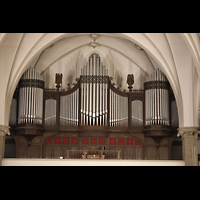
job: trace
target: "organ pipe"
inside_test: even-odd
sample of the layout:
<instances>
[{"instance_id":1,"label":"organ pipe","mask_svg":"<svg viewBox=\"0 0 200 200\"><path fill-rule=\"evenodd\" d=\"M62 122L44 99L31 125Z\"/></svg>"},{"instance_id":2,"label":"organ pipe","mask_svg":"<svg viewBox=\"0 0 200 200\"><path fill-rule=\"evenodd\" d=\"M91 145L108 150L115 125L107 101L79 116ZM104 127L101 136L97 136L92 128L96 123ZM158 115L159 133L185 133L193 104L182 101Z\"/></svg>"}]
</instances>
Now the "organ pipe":
<instances>
[{"instance_id":1,"label":"organ pipe","mask_svg":"<svg viewBox=\"0 0 200 200\"><path fill-rule=\"evenodd\" d=\"M23 75L20 81L19 86L19 109L18 120L18 124L27 123L38 124L42 124L43 100L43 96L44 82L41 77L34 69L30 68L23 74Z\"/></svg>"},{"instance_id":2,"label":"organ pipe","mask_svg":"<svg viewBox=\"0 0 200 200\"><path fill-rule=\"evenodd\" d=\"M109 125L112 127L120 126L121 127L127 127L128 125L128 96L122 96L116 93L110 89L110 106Z\"/></svg>"},{"instance_id":3,"label":"organ pipe","mask_svg":"<svg viewBox=\"0 0 200 200\"><path fill-rule=\"evenodd\" d=\"M145 91L145 104L146 112L145 110L146 121L146 125L169 125L169 82L168 82L166 77L163 72L159 69L155 69L157 70L147 78L147 80L144 85Z\"/></svg>"},{"instance_id":4,"label":"organ pipe","mask_svg":"<svg viewBox=\"0 0 200 200\"><path fill-rule=\"evenodd\" d=\"M56 99L54 99L50 98L52 99L47 99L45 102L45 117L44 121L45 125L51 126L56 125Z\"/></svg>"},{"instance_id":5,"label":"organ pipe","mask_svg":"<svg viewBox=\"0 0 200 200\"><path fill-rule=\"evenodd\" d=\"M81 97L81 125L92 126L103 126L107 125L107 115L108 111L107 104L107 96L108 80L107 71L102 63L98 54L92 54L89 59L89 60L81 71L81 90L83 95Z\"/></svg>"},{"instance_id":6,"label":"organ pipe","mask_svg":"<svg viewBox=\"0 0 200 200\"><path fill-rule=\"evenodd\" d=\"M79 105L79 100L78 102L79 96L79 88L76 89L71 93L67 95L62 95L60 98L60 125L63 126L78 126L79 124L79 109L78 111Z\"/></svg>"},{"instance_id":7,"label":"organ pipe","mask_svg":"<svg viewBox=\"0 0 200 200\"><path fill-rule=\"evenodd\" d=\"M139 127L143 126L143 108L145 108L145 121L146 125L169 125L169 84L166 77L162 71L158 69L148 77L144 85L145 99L144 98L143 91L140 91L139 97L132 91L128 93L126 92L122 92L114 87L111 83L111 77L108 76L108 71L103 64L98 54L92 54L87 62L81 71L81 75L78 84L68 91L62 92L57 91L53 92L45 93L44 106L44 123L48 126L99 126L122 127ZM12 101L11 110L10 124L15 125L17 120L19 124L29 123L36 124L42 124L43 112L43 96L44 82L39 74L34 69L29 68L23 75L20 81L19 86L18 103L14 98ZM178 115L172 111L171 112L174 127L177 126ZM18 110L18 121L15 117L17 108ZM171 107L177 107L174 102ZM56 116L59 112L61 116Z\"/></svg>"},{"instance_id":8,"label":"organ pipe","mask_svg":"<svg viewBox=\"0 0 200 200\"><path fill-rule=\"evenodd\" d=\"M143 126L143 102L140 100L136 100L132 101L132 126L136 127L141 126Z\"/></svg>"}]
</instances>

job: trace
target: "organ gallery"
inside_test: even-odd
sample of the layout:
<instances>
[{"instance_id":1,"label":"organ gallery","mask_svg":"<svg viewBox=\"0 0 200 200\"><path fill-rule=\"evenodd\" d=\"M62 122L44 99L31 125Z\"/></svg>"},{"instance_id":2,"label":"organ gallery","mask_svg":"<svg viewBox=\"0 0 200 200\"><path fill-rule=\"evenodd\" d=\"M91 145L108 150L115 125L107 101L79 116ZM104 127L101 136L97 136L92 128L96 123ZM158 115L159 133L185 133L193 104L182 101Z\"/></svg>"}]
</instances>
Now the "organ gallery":
<instances>
[{"instance_id":1,"label":"organ gallery","mask_svg":"<svg viewBox=\"0 0 200 200\"><path fill-rule=\"evenodd\" d=\"M46 86L48 79L39 73L32 67L25 71L20 80L13 96L10 113L10 119L11 135L14 137L16 145L16 158L47 158L82 159L87 158L116 159L129 159L166 160L171 159L171 150L172 142L176 139L178 124L178 116L176 103L173 92L165 74L159 68L155 68L144 80L140 89L134 89L135 82L139 81L135 74L127 74L126 78L121 78L119 73L118 79L112 77L112 70L102 62L101 56L97 53L91 53L86 62L81 63L82 66L79 71L73 74L75 80L73 84L67 82L68 73L54 73L53 76L55 86L50 88ZM122 85L127 85L126 89L122 88ZM63 84L68 87L62 88Z\"/></svg>"}]
</instances>

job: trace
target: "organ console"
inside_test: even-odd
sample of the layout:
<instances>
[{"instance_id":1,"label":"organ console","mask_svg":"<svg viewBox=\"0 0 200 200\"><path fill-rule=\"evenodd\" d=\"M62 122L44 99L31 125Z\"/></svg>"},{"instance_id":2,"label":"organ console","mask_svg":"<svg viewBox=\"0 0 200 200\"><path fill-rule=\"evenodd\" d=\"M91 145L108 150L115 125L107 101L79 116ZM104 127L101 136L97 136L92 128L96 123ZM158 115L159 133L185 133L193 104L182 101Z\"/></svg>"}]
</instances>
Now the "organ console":
<instances>
[{"instance_id":1,"label":"organ console","mask_svg":"<svg viewBox=\"0 0 200 200\"><path fill-rule=\"evenodd\" d=\"M114 141L113 137L119 137L120 142L114 149L119 150L126 142L121 138L128 137L126 144L126 153L122 154L125 158L137 156L136 149L128 150L129 145L136 145L141 144L143 149L148 143L144 137L152 138L157 144L164 138L168 137L169 143L174 138L171 123L172 118L174 127L178 125L177 120L177 109L175 99L171 99L172 94L169 83L165 75L160 69L156 69L154 73L151 73L144 84L144 90L132 90L132 86L134 82L133 75L128 75L127 80L129 87L129 92L119 90L111 83L112 77L109 77L108 71L101 61L100 56L95 53L90 56L88 61L81 70L81 74L74 86L65 91L59 89L62 82L62 74L56 74L55 81L57 89L45 89L45 84L42 78L34 69L30 68L24 73L20 81L17 90L19 95L14 95L11 106L10 119L10 124L17 143L17 148L21 149L19 136L25 137L30 144L34 137L40 137L39 143L38 157L48 157L46 151L46 145L51 144L54 139L53 150L58 141L57 137L61 134L66 136L63 144L72 144L76 141L76 145L79 150L83 147L81 143L83 136L92 137L103 137L99 139L99 143L95 143L99 150L100 141L104 141L104 148L113 150L113 144L109 141ZM148 159L147 147L140 154L141 159ZM17 157L23 157L19 149L17 153ZM55 153L51 151L51 157L55 157ZM174 109L171 111L171 103ZM98 141L94 138L90 141ZM68 149L73 148L69 145ZM139 139L130 139L136 137ZM135 150L135 153L129 153Z\"/></svg>"}]
</instances>

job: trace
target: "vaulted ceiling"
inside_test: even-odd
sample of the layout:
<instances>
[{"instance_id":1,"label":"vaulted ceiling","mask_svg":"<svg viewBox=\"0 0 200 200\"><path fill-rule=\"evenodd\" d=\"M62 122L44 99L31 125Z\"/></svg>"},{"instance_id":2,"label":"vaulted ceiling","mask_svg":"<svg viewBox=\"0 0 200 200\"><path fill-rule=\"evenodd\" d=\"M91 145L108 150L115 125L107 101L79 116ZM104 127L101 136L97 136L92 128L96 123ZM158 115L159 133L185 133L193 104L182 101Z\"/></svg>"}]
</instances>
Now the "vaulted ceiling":
<instances>
[{"instance_id":1,"label":"vaulted ceiling","mask_svg":"<svg viewBox=\"0 0 200 200\"><path fill-rule=\"evenodd\" d=\"M76 67L85 62L89 54L94 51L99 52L108 66L117 65L120 70L123 74L123 69L131 70L136 68L146 75L150 74L154 68L159 67L166 75L172 87L178 104L179 118L180 126L190 126L193 124L198 124L199 96L200 58L200 33L100 33L98 38L96 39L96 43L92 43L95 36L90 33L0 33L0 88L1 92L0 101L2 106L0 108L0 124L4 124L8 123L10 105L13 94L18 82L25 71L30 66L35 67L37 71L43 74L55 65L64 60L71 61L76 54Z\"/></svg>"},{"instance_id":2,"label":"vaulted ceiling","mask_svg":"<svg viewBox=\"0 0 200 200\"><path fill-rule=\"evenodd\" d=\"M134 43L124 38L117 34L110 34L106 33L96 34L82 33L84 34L78 33L80 34L72 34L71 36L62 39L52 44L48 47L36 58L34 66L36 67L36 69L42 73L50 67L54 63L60 59L67 56L73 52L81 50L83 55L86 55L95 50L100 52L104 56L108 55L110 50L112 50L120 54L129 60L145 72L148 73L148 68L154 68L151 61L145 52ZM96 47L91 46L95 43ZM95 40L95 34L97 38Z\"/></svg>"},{"instance_id":3,"label":"vaulted ceiling","mask_svg":"<svg viewBox=\"0 0 200 200\"><path fill-rule=\"evenodd\" d=\"M100 54L105 66L109 69L109 75L113 77L119 76L117 72L120 71L121 77L123 80L124 89L126 89L125 82L126 84L125 78L128 73L134 73L136 82L136 89L142 89L140 83L141 75L145 79L155 68L159 67L149 54L147 54L144 50L134 43L118 34L114 34L104 33L99 34L81 33L77 34L73 33L69 37L60 39L43 50L34 60L30 65L35 68L38 72L46 77L46 73L53 79L54 74L58 72L68 74L71 68L75 68L74 73L74 80L80 76L79 69L83 67L87 61L89 55L94 52ZM54 81L55 80L51 80L51 83L49 87L53 87ZM51 75L49 71L53 71ZM48 79L49 82L49 76Z\"/></svg>"}]
</instances>

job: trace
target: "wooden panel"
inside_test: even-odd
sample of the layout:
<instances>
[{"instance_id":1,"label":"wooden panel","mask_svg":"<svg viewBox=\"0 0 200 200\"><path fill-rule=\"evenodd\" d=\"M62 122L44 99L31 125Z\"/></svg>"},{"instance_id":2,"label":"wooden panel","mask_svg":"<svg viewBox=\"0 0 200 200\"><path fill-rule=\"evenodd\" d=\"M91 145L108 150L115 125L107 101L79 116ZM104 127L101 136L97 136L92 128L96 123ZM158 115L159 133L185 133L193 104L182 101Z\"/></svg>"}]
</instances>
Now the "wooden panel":
<instances>
[{"instance_id":1,"label":"wooden panel","mask_svg":"<svg viewBox=\"0 0 200 200\"><path fill-rule=\"evenodd\" d=\"M156 147L147 147L146 150L147 159L150 160L156 160Z\"/></svg>"},{"instance_id":2,"label":"wooden panel","mask_svg":"<svg viewBox=\"0 0 200 200\"><path fill-rule=\"evenodd\" d=\"M168 154L168 147L161 147L160 146L159 151L160 160L168 160L169 155Z\"/></svg>"},{"instance_id":3,"label":"wooden panel","mask_svg":"<svg viewBox=\"0 0 200 200\"><path fill-rule=\"evenodd\" d=\"M19 151L18 149L19 154L19 158L28 158L28 146L21 145L20 147L19 145Z\"/></svg>"},{"instance_id":4,"label":"wooden panel","mask_svg":"<svg viewBox=\"0 0 200 200\"><path fill-rule=\"evenodd\" d=\"M121 151L120 154L120 159L125 159L125 147L123 146L119 146L118 145L117 150ZM117 152L115 154L117 159Z\"/></svg>"},{"instance_id":5,"label":"wooden panel","mask_svg":"<svg viewBox=\"0 0 200 200\"><path fill-rule=\"evenodd\" d=\"M60 158L61 154L61 149L60 145L54 145L54 158Z\"/></svg>"},{"instance_id":6,"label":"wooden panel","mask_svg":"<svg viewBox=\"0 0 200 200\"><path fill-rule=\"evenodd\" d=\"M69 154L69 158L71 158L80 159L82 154L81 152L77 151L71 151ZM73 146L72 145L71 150L78 150L78 146Z\"/></svg>"},{"instance_id":7,"label":"wooden panel","mask_svg":"<svg viewBox=\"0 0 200 200\"><path fill-rule=\"evenodd\" d=\"M32 145L31 148L31 158L39 158L40 156L40 145Z\"/></svg>"},{"instance_id":8,"label":"wooden panel","mask_svg":"<svg viewBox=\"0 0 200 200\"><path fill-rule=\"evenodd\" d=\"M146 148L146 159L151 160L156 160L156 146L155 141L151 138L145 138Z\"/></svg>"},{"instance_id":9,"label":"wooden panel","mask_svg":"<svg viewBox=\"0 0 200 200\"><path fill-rule=\"evenodd\" d=\"M133 156L134 153L133 148L132 146L127 146L126 149L126 159L133 159L134 158L134 154Z\"/></svg>"},{"instance_id":10,"label":"wooden panel","mask_svg":"<svg viewBox=\"0 0 200 200\"><path fill-rule=\"evenodd\" d=\"M136 146L136 160L140 160L143 159L143 150L142 146Z\"/></svg>"},{"instance_id":11,"label":"wooden panel","mask_svg":"<svg viewBox=\"0 0 200 200\"><path fill-rule=\"evenodd\" d=\"M44 158L52 158L52 149L51 145L49 146L46 145L44 149Z\"/></svg>"},{"instance_id":12,"label":"wooden panel","mask_svg":"<svg viewBox=\"0 0 200 200\"><path fill-rule=\"evenodd\" d=\"M116 159L117 157L117 156L116 152L106 152L106 158L109 159ZM109 150L116 150L116 146L109 146Z\"/></svg>"},{"instance_id":13,"label":"wooden panel","mask_svg":"<svg viewBox=\"0 0 200 200\"><path fill-rule=\"evenodd\" d=\"M159 159L162 160L168 160L169 158L169 152L168 148L169 150L168 144L169 146L169 138L165 138L161 140L159 146Z\"/></svg>"}]
</instances>

